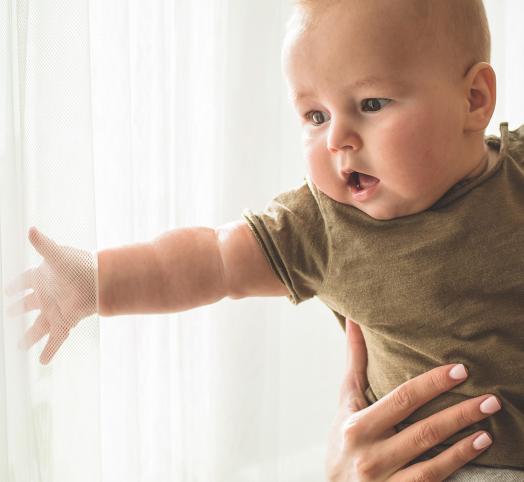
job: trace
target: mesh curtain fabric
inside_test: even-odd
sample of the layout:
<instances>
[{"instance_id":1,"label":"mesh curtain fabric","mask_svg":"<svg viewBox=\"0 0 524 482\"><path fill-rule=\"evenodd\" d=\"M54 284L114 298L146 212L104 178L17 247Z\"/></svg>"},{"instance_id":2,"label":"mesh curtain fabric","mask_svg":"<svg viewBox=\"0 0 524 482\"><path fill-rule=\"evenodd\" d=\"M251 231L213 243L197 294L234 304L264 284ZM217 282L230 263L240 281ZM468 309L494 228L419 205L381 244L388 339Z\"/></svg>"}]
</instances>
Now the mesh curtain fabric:
<instances>
[{"instance_id":1,"label":"mesh curtain fabric","mask_svg":"<svg viewBox=\"0 0 524 482\"><path fill-rule=\"evenodd\" d=\"M280 44L289 9L279 2L200 1L0 1L1 80L0 101L1 249L0 268L2 287L29 268L42 265L42 258L27 237L31 225L59 244L88 252L119 245L150 240L166 230L184 226L216 226L239 218L243 207L263 208L269 197L301 181L303 174L299 142L280 71ZM80 321L48 365L39 363L47 335L26 352L18 350L17 343L39 315L35 310L14 319L7 317L6 308L14 301L2 293L0 336L0 481L216 481L319 480L325 443L338 376L328 377L309 356L316 348L322 317L328 320L333 343L340 333L324 309L309 314L309 329L304 309L294 310L284 299L226 301L179 314L105 318L94 315ZM297 331L305 337L300 347L294 347ZM324 418L310 415L321 406ZM311 402L296 401L298 391Z\"/></svg>"},{"instance_id":2,"label":"mesh curtain fabric","mask_svg":"<svg viewBox=\"0 0 524 482\"><path fill-rule=\"evenodd\" d=\"M102 318L93 313L75 327L49 365L39 363L47 336L25 353L16 344L39 315L35 310L13 320L5 313L11 301L2 290L23 271L43 263L27 236L32 225L61 245L91 253L107 247L150 240L169 229L186 226L216 226L239 218L243 208L261 209L275 195L301 183L304 173L298 124L291 110L280 69L280 47L290 6L280 0L155 0L147 3L136 0L0 0L0 355L0 480L7 482L115 482L119 481L236 482L316 482L323 479L323 462L327 434L335 409L345 356L340 328L331 314L315 300L295 308L284 299L223 300L216 304L177 314ZM524 7L519 0L488 0L486 4L493 40L493 62L498 78L498 105L487 133L498 134L498 122L507 120L511 129L523 123L524 37L521 27Z\"/></svg>"}]
</instances>

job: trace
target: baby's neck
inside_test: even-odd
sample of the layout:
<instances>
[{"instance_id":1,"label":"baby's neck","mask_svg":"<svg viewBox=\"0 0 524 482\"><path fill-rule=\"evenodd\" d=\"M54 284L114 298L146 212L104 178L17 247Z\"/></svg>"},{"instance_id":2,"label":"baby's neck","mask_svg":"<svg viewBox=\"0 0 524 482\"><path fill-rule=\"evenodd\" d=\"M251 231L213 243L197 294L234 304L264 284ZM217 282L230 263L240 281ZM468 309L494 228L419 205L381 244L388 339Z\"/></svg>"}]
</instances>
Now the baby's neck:
<instances>
[{"instance_id":1,"label":"baby's neck","mask_svg":"<svg viewBox=\"0 0 524 482\"><path fill-rule=\"evenodd\" d=\"M497 163L499 154L496 150L490 148L484 143L484 154L474 170L469 173L456 184L462 185L470 182L476 178L480 177L486 172L490 170Z\"/></svg>"}]
</instances>

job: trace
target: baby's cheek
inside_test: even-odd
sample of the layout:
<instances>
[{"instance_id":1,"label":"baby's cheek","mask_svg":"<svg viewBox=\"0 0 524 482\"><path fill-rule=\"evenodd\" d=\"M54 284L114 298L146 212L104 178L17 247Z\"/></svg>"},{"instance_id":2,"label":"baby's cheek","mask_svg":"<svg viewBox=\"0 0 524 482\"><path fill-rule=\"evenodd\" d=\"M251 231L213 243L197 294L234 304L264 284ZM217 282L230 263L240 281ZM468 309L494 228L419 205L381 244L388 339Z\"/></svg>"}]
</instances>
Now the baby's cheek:
<instances>
[{"instance_id":1,"label":"baby's cheek","mask_svg":"<svg viewBox=\"0 0 524 482\"><path fill-rule=\"evenodd\" d=\"M304 152L305 158L310 169L310 171L315 171L319 169L323 166L327 167L329 160L329 156L327 156L327 151L321 147L318 143L310 143L304 146Z\"/></svg>"},{"instance_id":2,"label":"baby's cheek","mask_svg":"<svg viewBox=\"0 0 524 482\"><path fill-rule=\"evenodd\" d=\"M306 155L313 156L317 156L327 149L325 143L321 137L315 137L311 136L306 133L304 133L302 138L304 151Z\"/></svg>"},{"instance_id":3,"label":"baby's cheek","mask_svg":"<svg viewBox=\"0 0 524 482\"><path fill-rule=\"evenodd\" d=\"M320 163L317 158L311 156L308 160L308 171L314 183L317 185L323 184L323 181L326 174L327 169L323 166L321 161Z\"/></svg>"},{"instance_id":4,"label":"baby's cheek","mask_svg":"<svg viewBox=\"0 0 524 482\"><path fill-rule=\"evenodd\" d=\"M335 199L337 196L337 192L340 188L340 183L341 181L337 176L329 159L325 160L321 157L312 157L308 159L308 172L313 182L323 193Z\"/></svg>"}]
</instances>

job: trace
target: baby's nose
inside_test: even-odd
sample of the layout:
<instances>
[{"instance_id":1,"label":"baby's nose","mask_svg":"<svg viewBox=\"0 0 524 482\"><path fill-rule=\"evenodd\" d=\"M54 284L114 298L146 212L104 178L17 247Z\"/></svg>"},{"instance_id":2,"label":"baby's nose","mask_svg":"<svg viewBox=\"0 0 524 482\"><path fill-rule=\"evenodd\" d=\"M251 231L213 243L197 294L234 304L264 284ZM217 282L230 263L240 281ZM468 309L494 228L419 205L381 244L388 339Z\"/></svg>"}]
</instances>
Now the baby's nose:
<instances>
[{"instance_id":1,"label":"baby's nose","mask_svg":"<svg viewBox=\"0 0 524 482\"><path fill-rule=\"evenodd\" d=\"M327 149L332 153L336 153L340 151L351 150L358 150L362 147L362 142L360 136L353 131L352 132L346 131L336 131L332 128L328 136L327 143Z\"/></svg>"}]
</instances>

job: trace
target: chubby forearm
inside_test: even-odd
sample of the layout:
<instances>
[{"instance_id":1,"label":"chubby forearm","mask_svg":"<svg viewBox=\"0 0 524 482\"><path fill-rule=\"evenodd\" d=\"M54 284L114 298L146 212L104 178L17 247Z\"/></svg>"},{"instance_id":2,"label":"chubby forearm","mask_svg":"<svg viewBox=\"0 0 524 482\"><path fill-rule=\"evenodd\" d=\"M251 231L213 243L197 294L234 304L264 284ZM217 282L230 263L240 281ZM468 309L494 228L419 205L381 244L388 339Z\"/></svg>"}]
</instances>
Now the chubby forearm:
<instances>
[{"instance_id":1,"label":"chubby forearm","mask_svg":"<svg viewBox=\"0 0 524 482\"><path fill-rule=\"evenodd\" d=\"M207 227L190 227L171 230L155 238L150 242L140 243L98 251L99 313L104 316L110 316L128 314L144 314L178 312L217 302L228 295L223 270L222 261L215 230Z\"/></svg>"}]
</instances>

